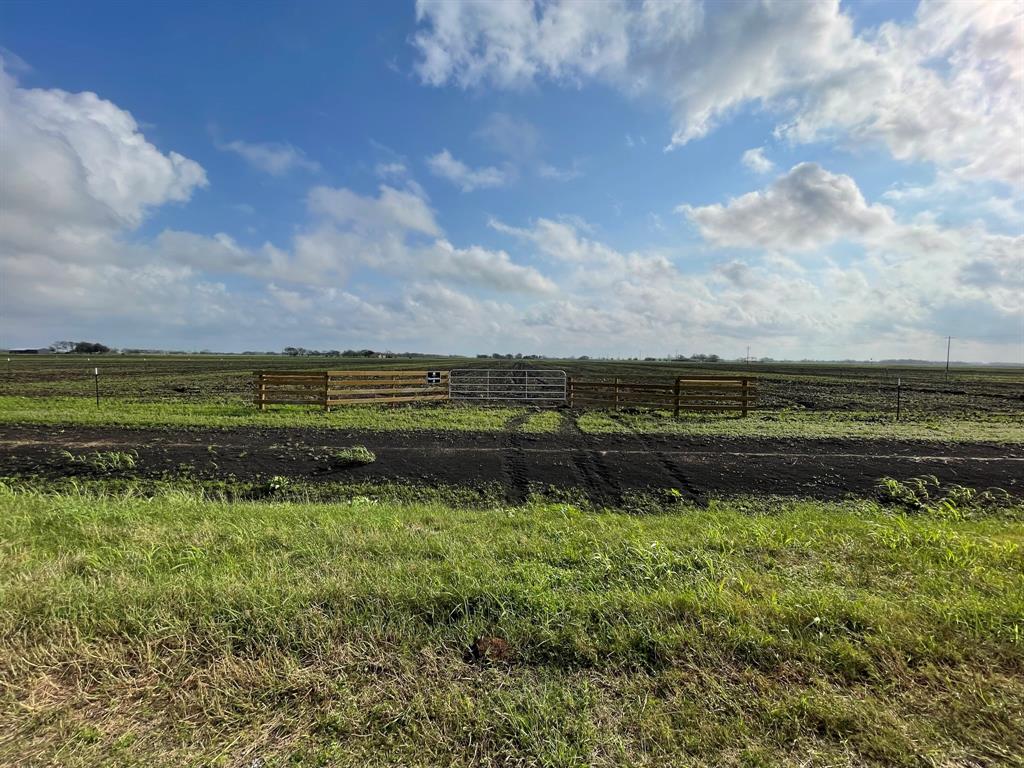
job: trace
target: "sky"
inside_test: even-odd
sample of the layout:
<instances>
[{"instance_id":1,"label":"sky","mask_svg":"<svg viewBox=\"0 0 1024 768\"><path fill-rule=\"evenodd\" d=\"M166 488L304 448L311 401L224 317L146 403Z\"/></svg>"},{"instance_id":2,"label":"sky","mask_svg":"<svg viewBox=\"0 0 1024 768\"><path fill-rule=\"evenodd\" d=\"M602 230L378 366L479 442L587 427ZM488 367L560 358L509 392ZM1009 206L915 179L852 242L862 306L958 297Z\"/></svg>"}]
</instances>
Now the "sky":
<instances>
[{"instance_id":1,"label":"sky","mask_svg":"<svg viewBox=\"0 0 1024 768\"><path fill-rule=\"evenodd\" d=\"M6 0L0 11L0 347L42 346L63 339L100 341L112 346L218 351L363 348L460 354L507 353L640 357L698 353L790 359L944 359L949 335L955 360L1024 362L1024 2L602 2L542 1L338 3L91 3Z\"/></svg>"}]
</instances>

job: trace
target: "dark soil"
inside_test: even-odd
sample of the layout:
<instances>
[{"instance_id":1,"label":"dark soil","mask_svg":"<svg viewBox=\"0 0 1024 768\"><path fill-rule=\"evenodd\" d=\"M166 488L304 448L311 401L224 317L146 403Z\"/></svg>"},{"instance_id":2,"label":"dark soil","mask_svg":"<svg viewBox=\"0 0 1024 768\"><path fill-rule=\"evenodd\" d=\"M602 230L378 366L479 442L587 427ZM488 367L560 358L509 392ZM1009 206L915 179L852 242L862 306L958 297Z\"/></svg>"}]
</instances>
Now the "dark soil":
<instances>
[{"instance_id":1,"label":"dark soil","mask_svg":"<svg viewBox=\"0 0 1024 768\"><path fill-rule=\"evenodd\" d=\"M0 429L0 475L48 478L103 476L87 463L69 461L63 450L79 456L96 451L135 451L139 457L131 476L156 479L178 476L208 480L260 481L277 475L305 483L403 481L432 486L499 484L510 501L521 501L535 489L571 489L599 502L614 503L633 491L674 489L693 499L731 495L764 494L829 499L872 494L880 477L911 478L931 473L943 481L979 488L998 487L1024 498L1024 446L983 443L943 443L883 440L820 440L663 436L588 435L563 431L549 436L505 433L370 433L325 429L139 430L103 427L8 426ZM375 463L346 467L331 454L339 448L363 444L377 455Z\"/></svg>"}]
</instances>

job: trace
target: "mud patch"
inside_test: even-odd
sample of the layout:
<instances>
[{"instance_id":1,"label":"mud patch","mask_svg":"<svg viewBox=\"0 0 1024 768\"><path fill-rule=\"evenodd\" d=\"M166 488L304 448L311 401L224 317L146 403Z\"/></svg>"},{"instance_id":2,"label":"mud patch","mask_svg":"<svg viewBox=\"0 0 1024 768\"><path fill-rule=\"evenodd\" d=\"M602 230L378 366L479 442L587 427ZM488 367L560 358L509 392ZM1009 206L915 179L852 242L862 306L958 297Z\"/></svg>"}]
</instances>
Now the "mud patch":
<instances>
[{"instance_id":1,"label":"mud patch","mask_svg":"<svg viewBox=\"0 0 1024 768\"><path fill-rule=\"evenodd\" d=\"M12 426L0 429L0 475L52 478L96 475L95 468L69 461L61 452L134 451L139 455L132 476L154 479L181 477L208 480L262 481L279 475L301 483L399 481L431 485L462 485L499 484L510 502L522 502L534 488L572 489L598 503L615 503L635 491L674 491L688 498L756 494L835 499L850 495L872 495L881 476L906 478L933 473L940 481L980 488L997 487L1024 498L1024 445L957 444L878 440L811 440L609 435L597 436L566 432L538 435L513 433L367 433L309 429L149 430ZM339 448L363 444L378 457L371 465L340 467L333 458Z\"/></svg>"}]
</instances>

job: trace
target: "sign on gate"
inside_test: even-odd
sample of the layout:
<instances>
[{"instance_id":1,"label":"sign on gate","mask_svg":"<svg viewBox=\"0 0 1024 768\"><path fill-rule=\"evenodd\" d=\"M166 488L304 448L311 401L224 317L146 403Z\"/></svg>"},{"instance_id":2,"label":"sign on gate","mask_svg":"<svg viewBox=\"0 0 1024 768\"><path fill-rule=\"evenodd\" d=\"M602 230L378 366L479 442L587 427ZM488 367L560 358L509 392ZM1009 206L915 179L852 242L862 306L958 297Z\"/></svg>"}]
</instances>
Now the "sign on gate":
<instances>
[{"instance_id":1,"label":"sign on gate","mask_svg":"<svg viewBox=\"0 0 1024 768\"><path fill-rule=\"evenodd\" d=\"M449 396L451 400L510 401L553 406L563 404L566 400L566 373L561 370L525 369L457 369L449 371Z\"/></svg>"}]
</instances>

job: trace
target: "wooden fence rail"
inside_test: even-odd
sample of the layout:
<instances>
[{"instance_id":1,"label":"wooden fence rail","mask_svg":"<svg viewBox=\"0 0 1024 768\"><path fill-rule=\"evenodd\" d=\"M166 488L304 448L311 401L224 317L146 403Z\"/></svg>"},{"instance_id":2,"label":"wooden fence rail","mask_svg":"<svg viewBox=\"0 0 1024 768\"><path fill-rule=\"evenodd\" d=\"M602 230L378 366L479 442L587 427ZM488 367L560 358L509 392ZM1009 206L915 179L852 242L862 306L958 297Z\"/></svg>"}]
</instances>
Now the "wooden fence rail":
<instances>
[{"instance_id":1,"label":"wooden fence rail","mask_svg":"<svg viewBox=\"0 0 1024 768\"><path fill-rule=\"evenodd\" d=\"M402 370L380 371L343 370L339 371L255 371L256 386L255 403L262 412L270 404L300 404L321 406L328 410L335 406L361 404L399 403L448 400L448 371L410 371Z\"/></svg>"},{"instance_id":2,"label":"wooden fence rail","mask_svg":"<svg viewBox=\"0 0 1024 768\"><path fill-rule=\"evenodd\" d=\"M686 376L677 378L673 383L647 383L627 382L617 378L613 381L589 381L574 379L568 380L567 397L569 407L598 408L642 407L671 410L676 417L682 411L740 411L744 417L757 401L756 381L743 377Z\"/></svg>"},{"instance_id":3,"label":"wooden fence rail","mask_svg":"<svg viewBox=\"0 0 1024 768\"><path fill-rule=\"evenodd\" d=\"M339 371L256 371L255 403L261 411L271 404L315 405L328 410L335 406L359 404L378 404L444 401L449 399L449 371L371 371L343 370ZM604 408L641 407L671 410L676 417L683 411L740 411L744 417L757 401L756 380L742 377L686 376L669 383L583 380L568 378L565 401L573 408Z\"/></svg>"}]
</instances>

